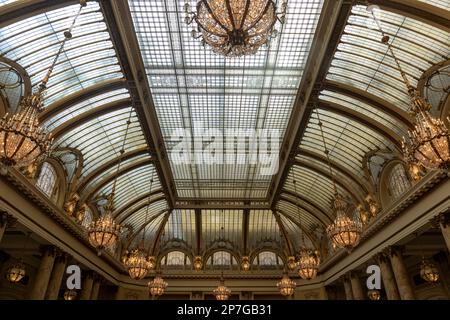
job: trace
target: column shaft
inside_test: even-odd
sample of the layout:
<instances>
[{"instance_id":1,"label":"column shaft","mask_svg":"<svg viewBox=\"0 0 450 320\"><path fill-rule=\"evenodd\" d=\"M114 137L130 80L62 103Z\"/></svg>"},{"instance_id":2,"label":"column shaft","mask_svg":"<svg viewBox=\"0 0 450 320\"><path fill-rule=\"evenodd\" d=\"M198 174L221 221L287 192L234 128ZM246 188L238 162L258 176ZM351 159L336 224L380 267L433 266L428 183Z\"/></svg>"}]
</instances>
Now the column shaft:
<instances>
[{"instance_id":1,"label":"column shaft","mask_svg":"<svg viewBox=\"0 0 450 320\"><path fill-rule=\"evenodd\" d=\"M91 298L91 300L98 300L98 296L100 287L101 281L100 279L95 279L92 289Z\"/></svg>"},{"instance_id":2,"label":"column shaft","mask_svg":"<svg viewBox=\"0 0 450 320\"><path fill-rule=\"evenodd\" d=\"M450 214L448 213L442 213L438 216L440 228L446 244L448 250L450 253Z\"/></svg>"},{"instance_id":3,"label":"column shaft","mask_svg":"<svg viewBox=\"0 0 450 320\"><path fill-rule=\"evenodd\" d=\"M398 291L400 296L402 300L414 300L415 298L414 292L411 283L411 281L403 261L401 250L397 248L391 248L390 253L390 259L395 279L398 287Z\"/></svg>"},{"instance_id":4,"label":"column shaft","mask_svg":"<svg viewBox=\"0 0 450 320\"><path fill-rule=\"evenodd\" d=\"M53 267L55 259L56 252L55 251L56 247L46 247L44 252L39 269L35 278L33 287L30 294L30 300L43 300L45 296L48 286Z\"/></svg>"},{"instance_id":5,"label":"column shaft","mask_svg":"<svg viewBox=\"0 0 450 320\"><path fill-rule=\"evenodd\" d=\"M350 281L348 278L344 278L343 281L344 287L346 298L346 300L352 300L354 299L353 295L352 288Z\"/></svg>"},{"instance_id":6,"label":"column shaft","mask_svg":"<svg viewBox=\"0 0 450 320\"><path fill-rule=\"evenodd\" d=\"M392 270L390 262L387 257L383 254L378 254L377 260L380 266L381 276L388 300L400 300L400 296L397 287L394 274Z\"/></svg>"},{"instance_id":7,"label":"column shaft","mask_svg":"<svg viewBox=\"0 0 450 320\"><path fill-rule=\"evenodd\" d=\"M65 254L61 254L63 255L58 256L55 262L50 280L48 286L46 296L45 295L46 300L57 300L61 285L65 272L66 268L67 258Z\"/></svg>"},{"instance_id":8,"label":"column shaft","mask_svg":"<svg viewBox=\"0 0 450 320\"><path fill-rule=\"evenodd\" d=\"M364 291L361 284L360 278L355 274L351 274L350 278L351 288L352 288L353 298L356 300L365 300L365 296Z\"/></svg>"},{"instance_id":9,"label":"column shaft","mask_svg":"<svg viewBox=\"0 0 450 320\"><path fill-rule=\"evenodd\" d=\"M88 273L84 279L81 290L80 300L90 300L92 292L93 284L94 278L93 280L93 275Z\"/></svg>"}]
</instances>

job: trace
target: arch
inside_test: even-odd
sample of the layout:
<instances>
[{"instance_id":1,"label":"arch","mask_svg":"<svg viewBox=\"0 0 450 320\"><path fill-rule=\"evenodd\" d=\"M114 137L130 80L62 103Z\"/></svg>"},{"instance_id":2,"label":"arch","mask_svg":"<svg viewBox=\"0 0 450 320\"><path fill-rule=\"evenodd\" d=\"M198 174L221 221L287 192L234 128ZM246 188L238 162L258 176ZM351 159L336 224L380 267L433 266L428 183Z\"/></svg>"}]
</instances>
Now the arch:
<instances>
[{"instance_id":1,"label":"arch","mask_svg":"<svg viewBox=\"0 0 450 320\"><path fill-rule=\"evenodd\" d=\"M38 171L39 173L37 177L35 182L37 187L51 200L59 207L63 207L67 190L67 175L65 170L63 166L58 159L49 157L39 166Z\"/></svg>"},{"instance_id":2,"label":"arch","mask_svg":"<svg viewBox=\"0 0 450 320\"><path fill-rule=\"evenodd\" d=\"M178 249L174 250L169 250L165 252L164 253L160 258L159 261L160 266L162 267L164 262L164 267L174 268L182 268L191 267L193 261L192 256L188 253L181 249ZM168 260L170 259L171 261Z\"/></svg>"},{"instance_id":3,"label":"arch","mask_svg":"<svg viewBox=\"0 0 450 320\"><path fill-rule=\"evenodd\" d=\"M396 159L390 161L385 165L381 174L379 191L380 189L380 198L382 207L385 207L397 200L406 192L411 188L413 184L408 172L408 167L403 161ZM394 181L394 179L399 179L401 180Z\"/></svg>"},{"instance_id":4,"label":"arch","mask_svg":"<svg viewBox=\"0 0 450 320\"><path fill-rule=\"evenodd\" d=\"M282 268L284 267L284 262L282 258L280 257L278 253L272 250L261 250L251 258L251 266L255 266L259 269L263 269ZM260 260L263 259L263 261Z\"/></svg>"},{"instance_id":5,"label":"arch","mask_svg":"<svg viewBox=\"0 0 450 320\"><path fill-rule=\"evenodd\" d=\"M231 250L223 248L222 248L211 251L208 255L205 255L205 267L210 269L214 269L215 266L225 267L229 266L229 268L238 267L239 265L240 258L236 253ZM226 264L217 264L216 265L215 260L223 261ZM229 258L229 262L228 264L228 260Z\"/></svg>"},{"instance_id":6,"label":"arch","mask_svg":"<svg viewBox=\"0 0 450 320\"><path fill-rule=\"evenodd\" d=\"M294 205L298 204L287 197L283 196L283 193L294 197L297 198L302 201L314 208L318 213L317 215L313 215L323 224L326 225L329 223L331 223L332 219L328 212L324 211L323 210L320 206L311 201L311 200L300 194L296 194L293 192L289 190L283 189L280 196L280 200L284 200L289 202ZM303 208L306 210L310 212L311 211L306 209L308 208Z\"/></svg>"}]
</instances>

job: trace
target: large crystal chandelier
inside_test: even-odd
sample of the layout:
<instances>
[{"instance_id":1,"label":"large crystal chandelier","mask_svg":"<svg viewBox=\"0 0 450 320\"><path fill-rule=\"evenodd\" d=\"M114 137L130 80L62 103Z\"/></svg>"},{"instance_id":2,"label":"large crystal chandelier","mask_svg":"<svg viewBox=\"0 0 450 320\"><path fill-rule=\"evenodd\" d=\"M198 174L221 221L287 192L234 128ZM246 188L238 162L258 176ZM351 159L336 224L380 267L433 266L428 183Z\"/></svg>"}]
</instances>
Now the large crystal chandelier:
<instances>
[{"instance_id":1,"label":"large crystal chandelier","mask_svg":"<svg viewBox=\"0 0 450 320\"><path fill-rule=\"evenodd\" d=\"M124 264L131 278L136 280L140 280L146 277L149 271L155 268L155 262L149 258L148 258L144 248L140 246L139 248L133 249L125 260Z\"/></svg>"},{"instance_id":2,"label":"large crystal chandelier","mask_svg":"<svg viewBox=\"0 0 450 320\"><path fill-rule=\"evenodd\" d=\"M295 281L291 280L287 274L285 273L283 276L283 277L280 282L277 283L277 287L281 295L286 296L290 296L294 294L296 288L296 284Z\"/></svg>"},{"instance_id":3,"label":"large crystal chandelier","mask_svg":"<svg viewBox=\"0 0 450 320\"><path fill-rule=\"evenodd\" d=\"M223 276L223 272L221 276L219 286L213 290L213 293L216 298L216 300L228 300L231 295L231 290L225 286L225 282Z\"/></svg>"},{"instance_id":4,"label":"large crystal chandelier","mask_svg":"<svg viewBox=\"0 0 450 320\"><path fill-rule=\"evenodd\" d=\"M430 112L432 107L424 98L420 96L416 88L411 85L397 58L394 53L389 37L383 30L379 21L375 15L374 6L369 6L368 9L372 14L373 18L382 34L382 43L386 44L390 53L396 64L401 74L403 80L407 88L410 99L410 110L415 117L415 126L413 130L409 130L409 137L403 139L402 147L405 160L411 165L413 164L420 165L428 169L438 169L446 171L450 176L450 134L448 129L442 120L433 117ZM450 118L447 119L450 124Z\"/></svg>"},{"instance_id":5,"label":"large crystal chandelier","mask_svg":"<svg viewBox=\"0 0 450 320\"><path fill-rule=\"evenodd\" d=\"M150 294L154 297L159 297L159 296L163 295L168 285L168 283L164 281L162 277L158 276L156 276L153 280L148 283L149 290Z\"/></svg>"},{"instance_id":6,"label":"large crystal chandelier","mask_svg":"<svg viewBox=\"0 0 450 320\"><path fill-rule=\"evenodd\" d=\"M299 276L303 279L308 280L314 279L317 275L320 263L320 255L318 251L311 248L307 248L303 229L300 209L300 205L297 197L297 213L299 221L299 225L301 234L301 244L299 255L299 259L297 263ZM294 191L297 196L297 187L295 179L293 182L294 186Z\"/></svg>"},{"instance_id":7,"label":"large crystal chandelier","mask_svg":"<svg viewBox=\"0 0 450 320\"><path fill-rule=\"evenodd\" d=\"M139 246L131 251L127 257L125 258L124 265L132 279L138 280L142 279L146 277L149 271L155 268L156 264L154 257L148 257L145 248L145 236L147 232L147 224L149 210L152 203L151 200L153 181L151 177L149 185L149 193L145 216L141 242Z\"/></svg>"},{"instance_id":8,"label":"large crystal chandelier","mask_svg":"<svg viewBox=\"0 0 450 320\"><path fill-rule=\"evenodd\" d=\"M288 269L292 271L296 269L297 265L297 264L296 260L294 256L290 256L287 258L287 262L286 264L288 268Z\"/></svg>"},{"instance_id":9,"label":"large crystal chandelier","mask_svg":"<svg viewBox=\"0 0 450 320\"><path fill-rule=\"evenodd\" d=\"M10 267L7 270L6 274L6 278L9 282L13 283L17 283L23 279L25 277L26 273L26 269L24 264L21 259L18 263L14 264Z\"/></svg>"},{"instance_id":10,"label":"large crystal chandelier","mask_svg":"<svg viewBox=\"0 0 450 320\"><path fill-rule=\"evenodd\" d=\"M423 259L421 266L420 273L421 277L426 281L432 283L437 282L439 279L439 271L435 264L429 260Z\"/></svg>"},{"instance_id":11,"label":"large crystal chandelier","mask_svg":"<svg viewBox=\"0 0 450 320\"><path fill-rule=\"evenodd\" d=\"M301 278L305 280L309 280L314 279L317 275L320 263L320 255L318 251L305 248L300 249L298 264L299 268L298 273Z\"/></svg>"},{"instance_id":12,"label":"large crystal chandelier","mask_svg":"<svg viewBox=\"0 0 450 320\"><path fill-rule=\"evenodd\" d=\"M190 5L187 1L185 7L185 22L189 25L195 20L198 29L192 28L191 35L196 39L201 38L203 44L208 44L214 52L226 56L231 57L247 55L256 53L261 46L269 43L270 39L276 37L278 33L274 26L277 20L284 25L287 6L287 0L282 0L280 10L278 13L275 1L269 0L198 0L196 6L196 12L192 12Z\"/></svg>"},{"instance_id":13,"label":"large crystal chandelier","mask_svg":"<svg viewBox=\"0 0 450 320\"><path fill-rule=\"evenodd\" d=\"M114 208L113 201L114 193L111 193L108 198L108 203L105 209L106 212L99 218L96 220L91 222L87 229L88 237L91 245L99 250L99 251L111 247L116 243L120 236L121 226L114 220L113 215Z\"/></svg>"},{"instance_id":14,"label":"large crystal chandelier","mask_svg":"<svg viewBox=\"0 0 450 320\"><path fill-rule=\"evenodd\" d=\"M335 214L336 218L331 224L327 226L326 231L330 240L332 241L333 248L344 248L350 251L353 248L359 244L360 238L363 230L362 223L357 219L353 219L347 216L346 211L346 205L339 193L338 193L334 176L332 169L331 162L323 130L323 125L320 119L318 110L316 110L318 124L320 131L328 164L330 175L332 179L333 190L334 194L332 202L332 208Z\"/></svg>"},{"instance_id":15,"label":"large crystal chandelier","mask_svg":"<svg viewBox=\"0 0 450 320\"><path fill-rule=\"evenodd\" d=\"M8 167L13 167L17 168L26 167L35 162L40 161L49 154L53 140L50 134L40 125L39 114L44 107L43 98L50 77L67 40L72 37L72 30L79 15L80 15L82 7L86 6L86 0L81 0L78 12L74 18L72 24L68 30L64 32L64 38L56 55L48 71L35 92L28 96L22 98L18 108L19 112L15 114L5 114L0 121L0 166L3 167L1 172L4 174Z\"/></svg>"}]
</instances>

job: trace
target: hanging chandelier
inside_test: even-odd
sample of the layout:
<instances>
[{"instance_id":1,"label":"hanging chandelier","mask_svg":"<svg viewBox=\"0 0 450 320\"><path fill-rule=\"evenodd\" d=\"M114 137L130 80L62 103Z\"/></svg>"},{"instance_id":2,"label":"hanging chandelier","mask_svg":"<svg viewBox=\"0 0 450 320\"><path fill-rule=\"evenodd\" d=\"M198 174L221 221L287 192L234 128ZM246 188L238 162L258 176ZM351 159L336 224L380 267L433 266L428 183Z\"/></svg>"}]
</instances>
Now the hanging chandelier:
<instances>
[{"instance_id":1,"label":"hanging chandelier","mask_svg":"<svg viewBox=\"0 0 450 320\"><path fill-rule=\"evenodd\" d=\"M251 265L250 260L248 256L243 256L242 258L241 265L241 269L244 271L249 271L251 267Z\"/></svg>"},{"instance_id":2,"label":"hanging chandelier","mask_svg":"<svg viewBox=\"0 0 450 320\"><path fill-rule=\"evenodd\" d=\"M125 260L124 265L128 272L131 278L136 280L140 280L146 277L149 271L155 268L155 265L154 261L147 257L146 253L144 248L138 247L140 248L133 249Z\"/></svg>"},{"instance_id":3,"label":"hanging chandelier","mask_svg":"<svg viewBox=\"0 0 450 320\"><path fill-rule=\"evenodd\" d=\"M225 282L223 276L223 271L221 276L219 285L215 290L214 288L213 293L216 298L216 300L228 300L231 295L231 290L225 286Z\"/></svg>"},{"instance_id":4,"label":"hanging chandelier","mask_svg":"<svg viewBox=\"0 0 450 320\"><path fill-rule=\"evenodd\" d=\"M305 280L310 280L316 278L318 271L320 263L320 255L318 251L305 248L302 248L300 251L298 264L299 268L298 273L301 278Z\"/></svg>"},{"instance_id":5,"label":"hanging chandelier","mask_svg":"<svg viewBox=\"0 0 450 320\"><path fill-rule=\"evenodd\" d=\"M438 281L439 279L439 271L435 264L429 260L423 259L421 266L420 273L421 277L426 281L430 283L434 283Z\"/></svg>"},{"instance_id":6,"label":"hanging chandelier","mask_svg":"<svg viewBox=\"0 0 450 320\"><path fill-rule=\"evenodd\" d=\"M113 209L113 192L108 198L108 203L106 207L106 212L100 218L96 220L91 222L87 229L88 237L91 245L99 250L99 251L113 246L118 240L120 235L121 227L114 219L112 215Z\"/></svg>"},{"instance_id":7,"label":"hanging chandelier","mask_svg":"<svg viewBox=\"0 0 450 320\"><path fill-rule=\"evenodd\" d=\"M195 271L201 271L203 267L203 265L202 256L196 256L194 259L193 266Z\"/></svg>"},{"instance_id":8,"label":"hanging chandelier","mask_svg":"<svg viewBox=\"0 0 450 320\"><path fill-rule=\"evenodd\" d=\"M409 130L409 136L407 140L404 136L402 144L402 148L405 161L409 164L415 164L430 169L437 169L446 171L450 176L450 133L444 122L440 119L433 117L430 112L432 106L424 98L420 96L416 88L411 85L394 52L390 42L390 38L383 30L379 21L375 15L373 6L369 6L368 9L371 13L382 35L382 43L387 45L388 49L398 68L408 92L410 99L410 111L415 117L415 125L413 130ZM446 119L450 124L450 118Z\"/></svg>"},{"instance_id":9,"label":"hanging chandelier","mask_svg":"<svg viewBox=\"0 0 450 320\"><path fill-rule=\"evenodd\" d=\"M77 291L75 290L66 290L64 293L64 300L75 300L77 296Z\"/></svg>"},{"instance_id":10,"label":"hanging chandelier","mask_svg":"<svg viewBox=\"0 0 450 320\"><path fill-rule=\"evenodd\" d=\"M336 218L326 229L327 234L332 243L333 249L340 248L344 248L349 251L358 245L363 230L362 223L357 219L352 219L348 217L345 211L346 209L346 205L338 192L334 175L332 169L331 162L323 130L323 125L320 119L318 110L316 110L317 118L325 153L332 182L334 195L332 201L332 208L335 214Z\"/></svg>"},{"instance_id":11,"label":"hanging chandelier","mask_svg":"<svg viewBox=\"0 0 450 320\"><path fill-rule=\"evenodd\" d=\"M208 44L215 53L229 57L234 57L252 54L255 54L262 45L269 43L271 39L277 36L278 32L274 26L277 21L284 25L287 6L287 0L283 0L281 4L281 9L278 13L275 2L271 0L198 0L196 6L196 12L192 12L190 5L187 1L184 7L185 11L185 21L187 25L191 25L194 20L197 25L197 29L193 28L190 34L196 39L201 39L203 45Z\"/></svg>"},{"instance_id":12,"label":"hanging chandelier","mask_svg":"<svg viewBox=\"0 0 450 320\"><path fill-rule=\"evenodd\" d=\"M6 278L9 282L13 283L17 283L19 282L25 277L26 273L26 269L24 264L21 259L18 263L14 264L9 268L8 269L6 273Z\"/></svg>"},{"instance_id":13,"label":"hanging chandelier","mask_svg":"<svg viewBox=\"0 0 450 320\"><path fill-rule=\"evenodd\" d=\"M372 290L368 290L367 294L370 300L379 300L381 299L381 295L379 290L373 289Z\"/></svg>"},{"instance_id":14,"label":"hanging chandelier","mask_svg":"<svg viewBox=\"0 0 450 320\"><path fill-rule=\"evenodd\" d=\"M358 245L361 237L362 231L362 224L358 221L356 219L354 220L347 216L345 212L345 205L341 197L338 193L335 193L333 203L333 207L336 217L332 224L329 225L326 229L328 235L333 244L338 248L344 248L348 250L352 249Z\"/></svg>"},{"instance_id":15,"label":"hanging chandelier","mask_svg":"<svg viewBox=\"0 0 450 320\"><path fill-rule=\"evenodd\" d=\"M153 280L148 283L149 290L150 294L154 297L158 297L163 295L168 285L168 283L164 281L162 277L158 276L156 276Z\"/></svg>"},{"instance_id":16,"label":"hanging chandelier","mask_svg":"<svg viewBox=\"0 0 450 320\"><path fill-rule=\"evenodd\" d=\"M277 283L277 287L281 295L286 296L290 296L294 294L296 288L296 284L295 281L291 280L287 274L285 273L283 276L283 277L280 282Z\"/></svg>"},{"instance_id":17,"label":"hanging chandelier","mask_svg":"<svg viewBox=\"0 0 450 320\"><path fill-rule=\"evenodd\" d=\"M0 166L2 166L2 174L6 173L8 168L13 167L17 169L22 167L26 167L37 161L40 161L49 155L53 139L49 133L41 125L39 119L39 113L44 109L43 97L50 77L67 40L72 37L72 30L79 15L80 15L82 7L86 6L86 0L81 0L79 10L73 20L72 24L68 30L64 32L64 39L61 43L59 50L45 76L39 85L37 90L29 96L22 98L18 108L18 113L10 115L7 112L0 121Z\"/></svg>"}]
</instances>

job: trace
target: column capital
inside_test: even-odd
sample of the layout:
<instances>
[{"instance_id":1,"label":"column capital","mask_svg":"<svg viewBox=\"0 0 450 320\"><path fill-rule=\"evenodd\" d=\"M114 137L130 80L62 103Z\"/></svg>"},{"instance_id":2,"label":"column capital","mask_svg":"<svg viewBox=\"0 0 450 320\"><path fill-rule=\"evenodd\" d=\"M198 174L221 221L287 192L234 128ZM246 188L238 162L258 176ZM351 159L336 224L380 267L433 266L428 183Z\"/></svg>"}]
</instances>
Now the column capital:
<instances>
[{"instance_id":1,"label":"column capital","mask_svg":"<svg viewBox=\"0 0 450 320\"><path fill-rule=\"evenodd\" d=\"M387 247L387 252L388 256L392 257L395 256L401 257L403 254L404 250L404 246L392 246L388 248Z\"/></svg>"},{"instance_id":2,"label":"column capital","mask_svg":"<svg viewBox=\"0 0 450 320\"><path fill-rule=\"evenodd\" d=\"M438 221L443 228L449 227L450 225L450 211L445 211L447 212L443 212L436 216L437 221Z\"/></svg>"},{"instance_id":3,"label":"column capital","mask_svg":"<svg viewBox=\"0 0 450 320\"><path fill-rule=\"evenodd\" d=\"M0 209L0 227L9 226L9 227L14 225L17 221L17 218L14 217L6 211Z\"/></svg>"},{"instance_id":4,"label":"column capital","mask_svg":"<svg viewBox=\"0 0 450 320\"><path fill-rule=\"evenodd\" d=\"M387 252L383 251L378 253L374 256L374 257L377 263L380 264L388 262L388 256Z\"/></svg>"},{"instance_id":5,"label":"column capital","mask_svg":"<svg viewBox=\"0 0 450 320\"><path fill-rule=\"evenodd\" d=\"M70 258L70 255L63 251L59 249L57 249L57 252L56 261L62 263L67 263L69 258Z\"/></svg>"},{"instance_id":6,"label":"column capital","mask_svg":"<svg viewBox=\"0 0 450 320\"><path fill-rule=\"evenodd\" d=\"M50 256L57 257L58 253L58 248L52 245L42 245L40 248L40 250L43 256L47 255Z\"/></svg>"}]
</instances>

